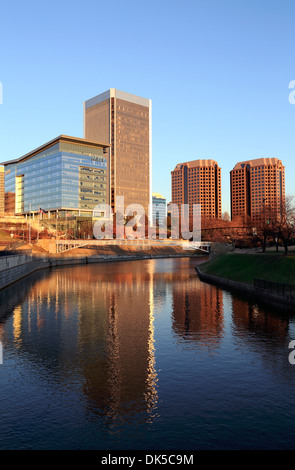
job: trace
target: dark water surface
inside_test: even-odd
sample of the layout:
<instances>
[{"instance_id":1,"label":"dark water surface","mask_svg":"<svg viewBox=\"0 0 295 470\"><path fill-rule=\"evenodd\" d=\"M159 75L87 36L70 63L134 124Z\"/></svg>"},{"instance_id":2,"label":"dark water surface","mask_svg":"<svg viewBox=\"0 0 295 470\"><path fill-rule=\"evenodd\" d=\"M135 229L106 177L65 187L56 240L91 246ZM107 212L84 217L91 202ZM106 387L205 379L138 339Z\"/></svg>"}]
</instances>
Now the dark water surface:
<instances>
[{"instance_id":1,"label":"dark water surface","mask_svg":"<svg viewBox=\"0 0 295 470\"><path fill-rule=\"evenodd\" d=\"M196 260L183 258L86 265L39 272L0 293L0 337L3 347L3 363L0 367L0 449L8 449L210 449L295 449L295 366L289 363L289 342L295 338L295 322L290 314L257 304L200 281L195 271Z\"/></svg>"}]
</instances>

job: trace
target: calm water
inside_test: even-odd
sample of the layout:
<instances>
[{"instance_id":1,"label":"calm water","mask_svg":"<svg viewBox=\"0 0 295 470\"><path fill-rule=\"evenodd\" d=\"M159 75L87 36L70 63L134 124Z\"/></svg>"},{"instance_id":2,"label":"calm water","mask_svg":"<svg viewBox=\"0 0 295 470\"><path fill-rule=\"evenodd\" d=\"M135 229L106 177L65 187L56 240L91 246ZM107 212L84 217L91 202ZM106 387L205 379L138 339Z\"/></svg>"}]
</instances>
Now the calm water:
<instances>
[{"instance_id":1,"label":"calm water","mask_svg":"<svg viewBox=\"0 0 295 470\"><path fill-rule=\"evenodd\" d=\"M0 337L3 347L3 363L0 367L0 449L186 449L295 449L295 365L289 364L289 341L295 338L295 324L293 316L248 301L213 286L200 282L194 268L196 261L183 258L81 266L39 272L1 292L0 322Z\"/></svg>"}]
</instances>

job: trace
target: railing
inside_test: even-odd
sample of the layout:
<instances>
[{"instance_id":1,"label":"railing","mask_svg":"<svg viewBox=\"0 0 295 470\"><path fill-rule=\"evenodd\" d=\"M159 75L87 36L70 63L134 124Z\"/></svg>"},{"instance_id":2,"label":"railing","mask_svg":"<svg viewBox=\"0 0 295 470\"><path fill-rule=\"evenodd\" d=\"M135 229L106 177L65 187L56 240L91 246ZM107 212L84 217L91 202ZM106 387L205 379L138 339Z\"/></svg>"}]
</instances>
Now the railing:
<instances>
[{"instance_id":1,"label":"railing","mask_svg":"<svg viewBox=\"0 0 295 470\"><path fill-rule=\"evenodd\" d=\"M261 289L270 290L275 293L291 297L295 297L295 285L281 283L277 283L277 282L260 279L254 279L254 287L261 288Z\"/></svg>"},{"instance_id":2,"label":"railing","mask_svg":"<svg viewBox=\"0 0 295 470\"><path fill-rule=\"evenodd\" d=\"M153 247L162 246L167 246L165 247L174 246L179 246L183 248L183 250L199 250L209 254L211 249L211 242L191 242L182 240L168 239L159 239L155 240L143 239L112 239L100 240L86 239L84 240L56 240L56 252L62 252L77 248L89 246L101 246L114 245L119 246L124 245L128 245L141 247L145 249L149 249Z\"/></svg>"},{"instance_id":3,"label":"railing","mask_svg":"<svg viewBox=\"0 0 295 470\"><path fill-rule=\"evenodd\" d=\"M183 249L186 250L190 250L194 249L197 250L210 254L211 250L211 243L209 242L191 242L186 245L183 246Z\"/></svg>"}]
</instances>

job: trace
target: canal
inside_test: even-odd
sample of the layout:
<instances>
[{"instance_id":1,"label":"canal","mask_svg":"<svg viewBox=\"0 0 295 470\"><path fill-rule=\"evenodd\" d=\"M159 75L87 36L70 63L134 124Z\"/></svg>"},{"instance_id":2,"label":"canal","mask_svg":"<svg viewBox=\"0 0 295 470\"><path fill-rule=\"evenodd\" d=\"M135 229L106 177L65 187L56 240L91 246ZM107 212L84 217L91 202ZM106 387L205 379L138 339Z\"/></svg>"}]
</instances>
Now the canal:
<instances>
[{"instance_id":1,"label":"canal","mask_svg":"<svg viewBox=\"0 0 295 470\"><path fill-rule=\"evenodd\" d=\"M295 402L293 398L295 383L295 366L289 362L289 342L295 338L295 320L290 313L266 306L200 281L195 271L196 259L181 258L108 263L59 268L37 272L0 293L0 337L3 353L3 362L0 366L0 449L185 449L295 449Z\"/></svg>"}]
</instances>

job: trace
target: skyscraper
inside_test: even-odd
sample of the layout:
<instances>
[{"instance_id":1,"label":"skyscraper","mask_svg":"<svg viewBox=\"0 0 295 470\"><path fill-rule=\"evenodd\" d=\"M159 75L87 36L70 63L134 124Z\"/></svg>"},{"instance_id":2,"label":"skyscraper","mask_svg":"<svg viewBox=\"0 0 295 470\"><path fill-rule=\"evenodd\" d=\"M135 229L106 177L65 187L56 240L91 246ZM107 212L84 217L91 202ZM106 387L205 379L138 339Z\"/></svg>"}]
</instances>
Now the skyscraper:
<instances>
[{"instance_id":1,"label":"skyscraper","mask_svg":"<svg viewBox=\"0 0 295 470\"><path fill-rule=\"evenodd\" d=\"M143 206L147 215L149 206L152 211L151 174L152 151L151 142L152 131L151 124L152 108L150 100L111 88L107 91L84 102L84 138L96 141L105 141L110 143L110 199L112 208L116 212L116 196L123 196L125 208L130 204L136 203Z\"/></svg>"},{"instance_id":2,"label":"skyscraper","mask_svg":"<svg viewBox=\"0 0 295 470\"><path fill-rule=\"evenodd\" d=\"M172 180L172 203L177 204L180 209L181 204L189 204L190 215L193 215L193 204L201 204L201 217L210 219L214 218L221 219L221 170L216 161L210 159L208 160L196 160L176 165L175 169L171 172Z\"/></svg>"},{"instance_id":3,"label":"skyscraper","mask_svg":"<svg viewBox=\"0 0 295 470\"><path fill-rule=\"evenodd\" d=\"M239 217L251 217L252 220L257 220L263 213L267 207L278 216L281 212L282 206L285 196L285 168L280 160L276 158L260 158L252 160L237 163L230 173L231 191L231 215L232 219Z\"/></svg>"}]
</instances>

